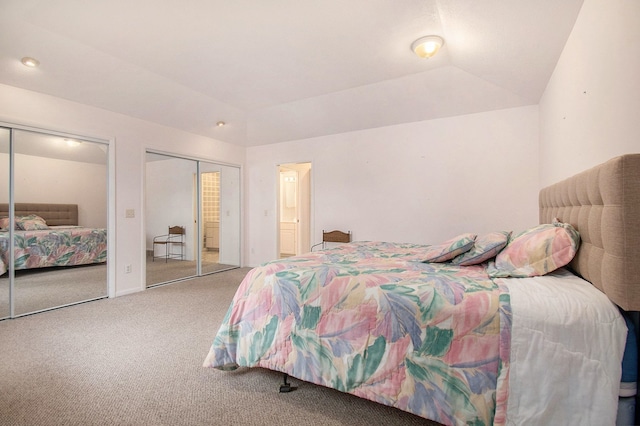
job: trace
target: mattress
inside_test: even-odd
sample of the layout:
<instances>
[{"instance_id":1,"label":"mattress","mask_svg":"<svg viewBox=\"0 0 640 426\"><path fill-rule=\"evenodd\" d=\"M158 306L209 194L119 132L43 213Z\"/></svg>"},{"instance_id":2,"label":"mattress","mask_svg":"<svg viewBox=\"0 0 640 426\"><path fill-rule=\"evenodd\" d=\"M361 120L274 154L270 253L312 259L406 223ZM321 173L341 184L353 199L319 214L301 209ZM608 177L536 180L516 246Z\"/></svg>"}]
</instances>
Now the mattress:
<instances>
[{"instance_id":1,"label":"mattress","mask_svg":"<svg viewBox=\"0 0 640 426\"><path fill-rule=\"evenodd\" d=\"M505 283L509 289L513 314L507 424L517 425L528 424L564 424L597 425L614 424L622 371L621 362L626 342L627 328L624 320L617 307L601 292L589 283L564 269L560 269L542 277L506 279Z\"/></svg>"}]
</instances>

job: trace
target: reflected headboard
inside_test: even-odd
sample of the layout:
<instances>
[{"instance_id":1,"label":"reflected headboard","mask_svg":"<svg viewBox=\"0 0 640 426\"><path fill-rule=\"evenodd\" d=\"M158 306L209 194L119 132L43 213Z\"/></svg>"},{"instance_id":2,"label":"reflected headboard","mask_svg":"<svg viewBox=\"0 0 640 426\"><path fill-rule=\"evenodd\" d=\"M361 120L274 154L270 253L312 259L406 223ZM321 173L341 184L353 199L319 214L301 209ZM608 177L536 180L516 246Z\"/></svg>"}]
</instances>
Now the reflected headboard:
<instances>
[{"instance_id":1,"label":"reflected headboard","mask_svg":"<svg viewBox=\"0 0 640 426\"><path fill-rule=\"evenodd\" d=\"M541 190L539 196L539 211L540 223L551 223L556 217L563 222L569 223L580 232L581 242L578 252L570 265L572 270L602 291L615 303L625 310L640 311L640 154L628 154L613 159Z\"/></svg>"},{"instance_id":2,"label":"reflected headboard","mask_svg":"<svg viewBox=\"0 0 640 426\"><path fill-rule=\"evenodd\" d=\"M35 214L45 219L46 223L51 226L66 225L78 225L78 204L61 204L39 203L15 203L15 216L25 216L31 214ZM0 217L5 217L9 216L7 203L0 203Z\"/></svg>"}]
</instances>

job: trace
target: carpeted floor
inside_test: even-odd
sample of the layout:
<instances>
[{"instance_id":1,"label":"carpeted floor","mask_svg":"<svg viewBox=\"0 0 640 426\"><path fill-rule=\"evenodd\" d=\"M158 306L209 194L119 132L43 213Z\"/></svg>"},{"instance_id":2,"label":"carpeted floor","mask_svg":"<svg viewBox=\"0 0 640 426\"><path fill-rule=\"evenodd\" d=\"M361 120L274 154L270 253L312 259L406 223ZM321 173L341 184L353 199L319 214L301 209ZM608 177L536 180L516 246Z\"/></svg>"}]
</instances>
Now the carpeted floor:
<instances>
[{"instance_id":1,"label":"carpeted floor","mask_svg":"<svg viewBox=\"0 0 640 426\"><path fill-rule=\"evenodd\" d=\"M239 283L249 269L233 270L151 289L124 297L100 300L10 320L0 321L0 425L280 425L428 425L432 423L409 414L329 389L291 379L292 383L300 388L294 392L280 395L278 388L282 378L281 374L259 369L240 369L234 373L202 368L203 360Z\"/></svg>"},{"instance_id":2,"label":"carpeted floor","mask_svg":"<svg viewBox=\"0 0 640 426\"><path fill-rule=\"evenodd\" d=\"M90 300L107 296L107 265L103 264L97 264L67 267L55 267L16 271L15 300L15 315L17 316L78 302ZM151 286L188 277L196 276L196 261L183 261L171 259L166 262L161 259L153 262L148 255L146 266L146 280L147 286ZM9 316L9 285L8 274L4 274L0 279L0 318ZM228 265L217 263L217 255L204 257L202 267L203 274L238 268L234 265Z\"/></svg>"}]
</instances>

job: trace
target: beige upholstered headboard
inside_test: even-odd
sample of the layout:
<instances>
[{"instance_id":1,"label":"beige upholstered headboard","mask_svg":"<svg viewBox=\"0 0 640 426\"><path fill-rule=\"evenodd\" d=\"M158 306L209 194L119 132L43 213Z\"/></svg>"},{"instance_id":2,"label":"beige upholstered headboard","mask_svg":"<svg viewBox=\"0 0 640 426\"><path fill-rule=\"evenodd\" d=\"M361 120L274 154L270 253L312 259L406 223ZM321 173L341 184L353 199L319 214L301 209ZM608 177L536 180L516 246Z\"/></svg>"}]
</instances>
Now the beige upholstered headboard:
<instances>
[{"instance_id":1,"label":"beige upholstered headboard","mask_svg":"<svg viewBox=\"0 0 640 426\"><path fill-rule=\"evenodd\" d=\"M581 244L578 252L569 267L575 272L604 292L612 301L625 310L640 311L640 154L630 154L614 158L604 163L558 183L542 189L539 196L540 216L540 223L550 223L555 217L575 227L581 234Z\"/></svg>"},{"instance_id":2,"label":"beige upholstered headboard","mask_svg":"<svg viewBox=\"0 0 640 426\"><path fill-rule=\"evenodd\" d=\"M60 204L38 203L15 203L15 216L23 216L31 214L35 214L45 219L46 223L51 226L66 225L78 225L78 208L77 204ZM0 217L8 217L8 204L4 203L0 203Z\"/></svg>"}]
</instances>

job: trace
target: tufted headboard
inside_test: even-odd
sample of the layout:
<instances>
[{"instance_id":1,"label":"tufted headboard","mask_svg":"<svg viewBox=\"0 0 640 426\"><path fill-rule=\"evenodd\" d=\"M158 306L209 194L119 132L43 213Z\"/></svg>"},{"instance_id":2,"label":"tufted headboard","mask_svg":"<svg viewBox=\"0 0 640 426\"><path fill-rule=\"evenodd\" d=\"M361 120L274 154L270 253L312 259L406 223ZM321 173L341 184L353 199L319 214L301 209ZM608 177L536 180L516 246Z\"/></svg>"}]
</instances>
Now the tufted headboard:
<instances>
[{"instance_id":1,"label":"tufted headboard","mask_svg":"<svg viewBox=\"0 0 640 426\"><path fill-rule=\"evenodd\" d=\"M38 203L15 203L15 216L23 216L31 214L35 214L45 219L46 223L51 226L66 225L78 225L78 204L60 204ZM9 209L7 203L0 203L0 217L7 217Z\"/></svg>"},{"instance_id":2,"label":"tufted headboard","mask_svg":"<svg viewBox=\"0 0 640 426\"><path fill-rule=\"evenodd\" d=\"M605 293L612 301L625 310L640 311L640 154L628 154L613 159L541 190L539 196L539 214L541 223L550 223L555 218L572 225L580 232L581 244L578 252L570 265L571 269Z\"/></svg>"}]
</instances>

